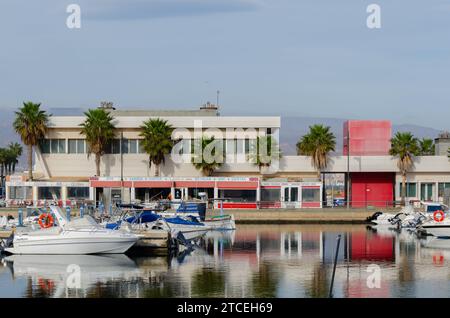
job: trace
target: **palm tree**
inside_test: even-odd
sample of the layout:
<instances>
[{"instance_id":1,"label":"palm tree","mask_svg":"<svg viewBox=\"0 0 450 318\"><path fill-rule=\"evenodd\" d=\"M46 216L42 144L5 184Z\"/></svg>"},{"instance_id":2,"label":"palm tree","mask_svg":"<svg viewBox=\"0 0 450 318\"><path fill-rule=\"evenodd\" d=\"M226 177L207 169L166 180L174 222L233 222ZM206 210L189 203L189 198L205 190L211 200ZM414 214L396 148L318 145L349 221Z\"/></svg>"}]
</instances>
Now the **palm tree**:
<instances>
[{"instance_id":1,"label":"palm tree","mask_svg":"<svg viewBox=\"0 0 450 318\"><path fill-rule=\"evenodd\" d=\"M87 117L81 125L81 130L80 134L84 135L88 146L87 148L88 156L95 154L96 175L100 177L100 167L101 157L104 155L106 147L111 143L115 135L115 126L113 122L114 118L104 109L99 108L95 109L90 109L83 114Z\"/></svg>"},{"instance_id":2,"label":"palm tree","mask_svg":"<svg viewBox=\"0 0 450 318\"><path fill-rule=\"evenodd\" d=\"M224 160L223 149L223 145L221 140L215 140L214 137L209 137L203 136L201 140L194 140L194 142L201 142L201 153L196 153L195 150L192 158L192 162L195 168L202 171L205 176L211 176L215 170L222 166Z\"/></svg>"},{"instance_id":3,"label":"palm tree","mask_svg":"<svg viewBox=\"0 0 450 318\"><path fill-rule=\"evenodd\" d=\"M13 159L12 162L12 173L15 173L16 164L18 163L18 158L22 155L23 151L23 149L21 145L19 143L15 142L11 142L8 147L8 148L11 153Z\"/></svg>"},{"instance_id":4,"label":"palm tree","mask_svg":"<svg viewBox=\"0 0 450 318\"><path fill-rule=\"evenodd\" d=\"M7 160L7 158L6 149L2 148L0 148L0 176L3 177L5 173L5 168Z\"/></svg>"},{"instance_id":5,"label":"palm tree","mask_svg":"<svg viewBox=\"0 0 450 318\"><path fill-rule=\"evenodd\" d=\"M13 125L14 129L20 136L22 141L28 148L28 179L33 180L32 167L33 146L38 145L39 141L44 138L47 131L49 118L51 116L45 111L40 109L41 103L23 102L23 107L19 109L19 111L15 112L16 116Z\"/></svg>"},{"instance_id":6,"label":"palm tree","mask_svg":"<svg viewBox=\"0 0 450 318\"><path fill-rule=\"evenodd\" d=\"M167 121L158 118L156 119L150 119L144 122L140 128L141 130L140 136L144 138L140 141L143 148L149 157L149 167L151 167L152 162L155 166L155 176L160 176L160 165L165 163L165 156L170 153L173 147L174 143L172 139L172 133L174 129Z\"/></svg>"},{"instance_id":7,"label":"palm tree","mask_svg":"<svg viewBox=\"0 0 450 318\"><path fill-rule=\"evenodd\" d=\"M251 143L251 147L249 157L249 161L260 167L269 167L274 160L279 160L281 157L281 152L278 145L276 140L271 136L262 136L257 138L255 141Z\"/></svg>"},{"instance_id":8,"label":"palm tree","mask_svg":"<svg viewBox=\"0 0 450 318\"><path fill-rule=\"evenodd\" d=\"M391 140L391 144L390 155L398 157L397 165L401 173L402 177L401 202L402 205L405 205L406 189L406 180L407 172L412 168L413 164L413 157L420 153L420 149L418 144L418 140L409 132L397 132Z\"/></svg>"},{"instance_id":9,"label":"palm tree","mask_svg":"<svg viewBox=\"0 0 450 318\"><path fill-rule=\"evenodd\" d=\"M334 135L330 130L330 127L326 127L322 125L314 125L309 127L309 132L300 139L296 146L297 148L297 154L302 155L310 156L312 164L317 171L319 179L321 174L321 171L327 167L330 152L335 151L336 139Z\"/></svg>"},{"instance_id":10,"label":"palm tree","mask_svg":"<svg viewBox=\"0 0 450 318\"><path fill-rule=\"evenodd\" d=\"M421 156L430 156L435 154L435 145L433 140L431 139L426 138L422 138L422 140L419 140L419 151Z\"/></svg>"}]
</instances>

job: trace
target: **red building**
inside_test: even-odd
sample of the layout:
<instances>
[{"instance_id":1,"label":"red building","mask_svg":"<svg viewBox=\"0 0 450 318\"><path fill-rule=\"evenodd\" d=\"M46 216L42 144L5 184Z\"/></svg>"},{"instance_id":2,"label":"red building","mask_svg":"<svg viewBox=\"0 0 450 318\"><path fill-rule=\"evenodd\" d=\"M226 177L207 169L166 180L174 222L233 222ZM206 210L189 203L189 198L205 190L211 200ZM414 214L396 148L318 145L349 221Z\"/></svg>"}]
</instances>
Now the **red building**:
<instances>
[{"instance_id":1,"label":"red building","mask_svg":"<svg viewBox=\"0 0 450 318\"><path fill-rule=\"evenodd\" d=\"M391 144L390 141L392 134L392 127L390 121L350 120L344 123L343 132L344 130L343 154L347 155L349 150L351 156L377 156L388 155ZM351 185L350 198L353 207L362 207L369 206L385 207L391 205L394 200L395 194L394 188L395 182L395 173L377 172L372 172L368 173L350 173L350 179Z\"/></svg>"}]
</instances>

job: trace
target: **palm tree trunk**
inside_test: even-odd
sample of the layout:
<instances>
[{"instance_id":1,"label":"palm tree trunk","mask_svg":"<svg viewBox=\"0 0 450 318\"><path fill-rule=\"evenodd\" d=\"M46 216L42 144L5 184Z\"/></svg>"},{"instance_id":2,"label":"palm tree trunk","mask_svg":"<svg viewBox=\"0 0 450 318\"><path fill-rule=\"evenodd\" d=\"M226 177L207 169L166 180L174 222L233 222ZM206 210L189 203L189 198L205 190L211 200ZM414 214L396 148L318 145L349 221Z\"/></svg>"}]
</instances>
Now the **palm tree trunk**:
<instances>
[{"instance_id":1,"label":"palm tree trunk","mask_svg":"<svg viewBox=\"0 0 450 318\"><path fill-rule=\"evenodd\" d=\"M31 181L33 180L32 164L33 158L33 147L32 145L28 145L28 180Z\"/></svg>"},{"instance_id":2,"label":"palm tree trunk","mask_svg":"<svg viewBox=\"0 0 450 318\"><path fill-rule=\"evenodd\" d=\"M96 172L96 176L100 177L100 169L101 155L98 153L96 153L95 156Z\"/></svg>"},{"instance_id":3,"label":"palm tree trunk","mask_svg":"<svg viewBox=\"0 0 450 318\"><path fill-rule=\"evenodd\" d=\"M13 163L12 170L13 175L15 172L16 163Z\"/></svg>"},{"instance_id":4,"label":"palm tree trunk","mask_svg":"<svg viewBox=\"0 0 450 318\"><path fill-rule=\"evenodd\" d=\"M402 173L402 183L401 200L401 205L404 206L405 206L406 192L406 173Z\"/></svg>"}]
</instances>

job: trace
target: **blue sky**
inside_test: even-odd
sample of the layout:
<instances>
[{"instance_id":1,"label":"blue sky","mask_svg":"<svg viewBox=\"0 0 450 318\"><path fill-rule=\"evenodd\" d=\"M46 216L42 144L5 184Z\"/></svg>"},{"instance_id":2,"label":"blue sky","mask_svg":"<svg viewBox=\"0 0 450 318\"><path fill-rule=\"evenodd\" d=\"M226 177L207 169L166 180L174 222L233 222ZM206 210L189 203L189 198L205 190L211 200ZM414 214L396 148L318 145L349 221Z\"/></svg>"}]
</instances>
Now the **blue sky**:
<instances>
[{"instance_id":1,"label":"blue sky","mask_svg":"<svg viewBox=\"0 0 450 318\"><path fill-rule=\"evenodd\" d=\"M40 101L47 107L94 107L102 100L110 100L120 107L143 108L193 108L209 100L215 101L215 93L219 88L223 114L269 114L291 116L391 119L396 123L411 123L443 129L449 128L450 108L450 2L442 0L425 1L413 0L340 0L117 0L0 0L0 108L15 107L25 100ZM66 6L72 3L80 4L82 12L82 29L72 31L66 27ZM382 29L372 31L366 27L366 8L371 2L381 5Z\"/></svg>"}]
</instances>

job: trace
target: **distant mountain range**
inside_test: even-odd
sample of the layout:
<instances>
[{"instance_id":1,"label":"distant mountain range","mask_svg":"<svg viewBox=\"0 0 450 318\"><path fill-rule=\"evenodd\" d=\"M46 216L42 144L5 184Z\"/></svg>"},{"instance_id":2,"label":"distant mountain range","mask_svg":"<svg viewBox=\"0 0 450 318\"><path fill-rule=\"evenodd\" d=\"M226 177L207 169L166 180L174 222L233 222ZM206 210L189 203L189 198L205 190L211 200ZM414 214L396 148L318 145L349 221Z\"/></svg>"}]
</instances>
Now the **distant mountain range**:
<instances>
[{"instance_id":1,"label":"distant mountain range","mask_svg":"<svg viewBox=\"0 0 450 318\"><path fill-rule=\"evenodd\" d=\"M284 155L296 155L296 144L299 138L308 132L309 126L316 124L321 124L330 126L336 137L337 144L336 153L342 153L343 135L343 124L346 119L334 118L298 117L282 117L281 121L280 142L281 149ZM14 109L0 109L0 147L5 147L12 141L20 142L20 139L11 126L14 119ZM433 128L414 125L403 124L399 125L393 124L393 133L400 131L409 131L419 138L436 138L441 131ZM57 108L48 110L52 115L82 115L83 110L79 108ZM22 169L26 167L26 149L24 149L24 153L19 163L18 169Z\"/></svg>"}]
</instances>

